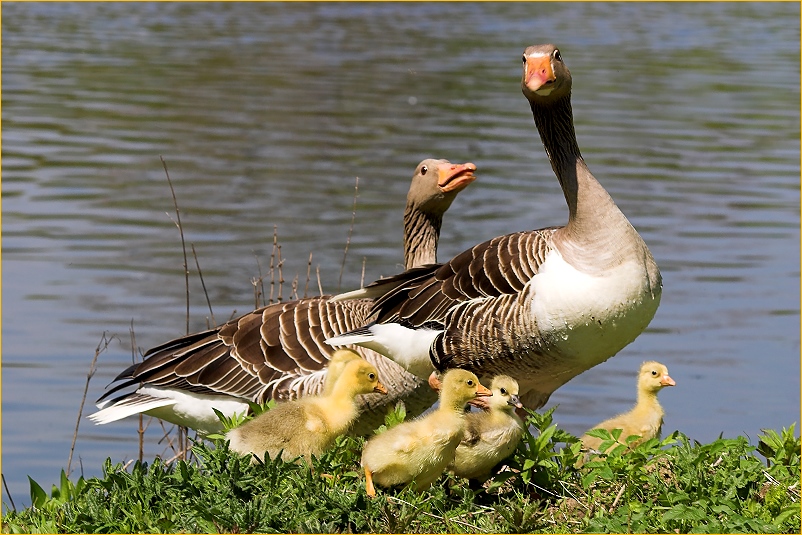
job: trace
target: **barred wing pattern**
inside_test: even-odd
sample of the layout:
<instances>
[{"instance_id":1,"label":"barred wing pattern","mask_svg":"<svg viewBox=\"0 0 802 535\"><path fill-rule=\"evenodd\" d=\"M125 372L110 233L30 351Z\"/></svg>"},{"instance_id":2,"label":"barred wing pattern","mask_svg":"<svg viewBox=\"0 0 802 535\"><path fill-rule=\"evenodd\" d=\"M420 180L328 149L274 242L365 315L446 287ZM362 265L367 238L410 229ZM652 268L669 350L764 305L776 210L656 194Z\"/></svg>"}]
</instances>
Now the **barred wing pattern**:
<instances>
[{"instance_id":1,"label":"barred wing pattern","mask_svg":"<svg viewBox=\"0 0 802 535\"><path fill-rule=\"evenodd\" d=\"M454 307L461 302L469 302L487 297L518 296L537 271L551 247L552 234L560 227L550 227L544 229L514 233L494 238L470 248L446 263L415 268L398 275L376 281L365 288L371 295L382 294L374 300L372 313L377 314L376 323L395 321L417 328L430 323L444 324L447 315L454 313Z\"/></svg>"},{"instance_id":2,"label":"barred wing pattern","mask_svg":"<svg viewBox=\"0 0 802 535\"><path fill-rule=\"evenodd\" d=\"M362 300L332 303L328 295L291 302L275 304L252 311L217 328L175 339L148 351L143 362L129 366L114 381L124 381L108 391L99 401L122 389L142 383L204 394L226 394L260 403L272 398L281 400L298 397L310 393L303 388L318 391L322 378L314 374L324 369L335 349L323 343L324 339L360 326L368 317L372 301ZM300 387L297 392L290 387L295 383Z\"/></svg>"},{"instance_id":3,"label":"barred wing pattern","mask_svg":"<svg viewBox=\"0 0 802 535\"><path fill-rule=\"evenodd\" d=\"M377 281L365 288L365 295L375 298L371 316L375 318L374 322L341 338L344 343L359 343L359 335L370 335L374 324L398 324L406 328L441 331L433 340L428 357L438 370L459 367L490 375L510 372L509 363L518 362L512 367L521 371L540 369L544 360L530 358L541 354L539 333L532 314L525 310L525 301L530 297L529 284L552 249L554 233L561 227L549 228L515 233L494 238L468 249L448 262L412 269L398 275ZM520 358L522 351L527 355L526 359Z\"/></svg>"}]
</instances>

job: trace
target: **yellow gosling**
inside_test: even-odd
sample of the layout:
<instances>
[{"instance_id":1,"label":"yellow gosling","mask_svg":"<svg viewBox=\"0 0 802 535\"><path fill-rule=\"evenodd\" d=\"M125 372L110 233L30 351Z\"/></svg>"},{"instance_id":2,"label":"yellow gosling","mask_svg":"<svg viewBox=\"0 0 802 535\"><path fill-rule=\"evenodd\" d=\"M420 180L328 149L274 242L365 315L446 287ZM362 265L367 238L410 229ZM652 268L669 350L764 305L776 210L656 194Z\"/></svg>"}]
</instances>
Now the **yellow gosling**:
<instances>
[{"instance_id":1,"label":"yellow gosling","mask_svg":"<svg viewBox=\"0 0 802 535\"><path fill-rule=\"evenodd\" d=\"M331 394L337 380L346 366L350 361L362 358L361 355L350 349L338 349L332 356L328 363L326 375L324 379L321 395L326 396Z\"/></svg>"},{"instance_id":2,"label":"yellow gosling","mask_svg":"<svg viewBox=\"0 0 802 535\"><path fill-rule=\"evenodd\" d=\"M362 466L365 472L367 494L372 497L376 495L374 483L383 487L406 484L414 481L419 492L425 490L439 477L454 458L455 451L463 435L466 415L464 410L467 402L478 396L492 396L491 391L484 387L473 373L459 369L452 369L444 374L438 408L421 418L400 424L368 440L362 453Z\"/></svg>"},{"instance_id":3,"label":"yellow gosling","mask_svg":"<svg viewBox=\"0 0 802 535\"><path fill-rule=\"evenodd\" d=\"M266 451L272 459L280 456L286 460L302 456L311 462L311 455L318 456L329 448L337 437L349 429L359 413L356 396L373 392L388 393L379 381L375 366L362 359L355 359L346 363L328 396L310 396L282 403L241 426L229 431L226 436L230 442L230 449L243 454L253 453L261 458Z\"/></svg>"},{"instance_id":4,"label":"yellow gosling","mask_svg":"<svg viewBox=\"0 0 802 535\"><path fill-rule=\"evenodd\" d=\"M657 399L657 394L663 387L676 385L675 381L668 375L667 367L657 361L647 361L642 364L639 372L637 386L637 404L629 411L602 422L590 429L605 429L611 432L616 429L622 429L618 442L625 445L627 437L634 435L641 437L629 446L634 448L639 444L655 437L659 438L664 416L664 411ZM595 451L599 450L602 440L585 434L580 439L584 448ZM613 449L614 443L608 450Z\"/></svg>"},{"instance_id":5,"label":"yellow gosling","mask_svg":"<svg viewBox=\"0 0 802 535\"><path fill-rule=\"evenodd\" d=\"M523 407L518 397L519 385L513 378L505 375L498 375L492 379L491 385L492 397L485 399L490 410L479 412L471 412L466 415L466 424L463 437L456 451L454 462L450 466L451 471L459 477L484 481L490 477L493 468L514 452L523 434L523 423L514 410Z\"/></svg>"}]
</instances>

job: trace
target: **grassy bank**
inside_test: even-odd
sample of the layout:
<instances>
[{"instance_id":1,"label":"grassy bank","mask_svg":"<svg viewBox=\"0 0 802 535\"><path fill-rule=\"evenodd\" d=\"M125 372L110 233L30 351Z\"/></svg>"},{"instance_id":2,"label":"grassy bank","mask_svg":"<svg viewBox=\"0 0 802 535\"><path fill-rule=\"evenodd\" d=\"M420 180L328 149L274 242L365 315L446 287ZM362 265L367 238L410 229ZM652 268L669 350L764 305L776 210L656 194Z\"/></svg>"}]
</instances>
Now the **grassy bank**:
<instances>
[{"instance_id":1,"label":"grassy bank","mask_svg":"<svg viewBox=\"0 0 802 535\"><path fill-rule=\"evenodd\" d=\"M574 469L579 450L576 438L553 426L550 414L531 414L528 422L541 431L526 436L507 469L496 476L487 489L472 490L466 481L444 476L431 490L419 495L410 489L381 491L373 501L366 496L358 459L363 439L345 437L311 466L276 461L253 466L248 459L229 452L222 442L194 445L200 463L135 463L127 469L107 461L102 478L70 480L65 477L48 493L32 482L32 508L6 513L1 524L4 533L39 532L330 532L504 533L509 532L717 532L800 533L800 443L793 430L765 431L756 447L743 436L699 445L680 433L646 443L629 453L615 452Z\"/></svg>"}]
</instances>

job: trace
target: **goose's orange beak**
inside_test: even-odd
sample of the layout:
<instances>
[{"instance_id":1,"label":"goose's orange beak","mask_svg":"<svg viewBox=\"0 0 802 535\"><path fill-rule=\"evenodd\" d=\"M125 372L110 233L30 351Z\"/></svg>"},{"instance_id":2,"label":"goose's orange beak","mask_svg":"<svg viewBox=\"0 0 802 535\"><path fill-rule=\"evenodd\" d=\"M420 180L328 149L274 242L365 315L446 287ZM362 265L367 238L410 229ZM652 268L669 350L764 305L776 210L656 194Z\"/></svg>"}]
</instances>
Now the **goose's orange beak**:
<instances>
[{"instance_id":1,"label":"goose's orange beak","mask_svg":"<svg viewBox=\"0 0 802 535\"><path fill-rule=\"evenodd\" d=\"M445 163L438 166L438 185L444 193L452 191L460 191L466 187L476 179L475 173L476 167L474 163L457 164Z\"/></svg>"},{"instance_id":2,"label":"goose's orange beak","mask_svg":"<svg viewBox=\"0 0 802 535\"><path fill-rule=\"evenodd\" d=\"M538 57L527 57L526 61L524 77L524 84L530 91L535 92L543 88L543 86L556 80L551 64L551 57L547 55Z\"/></svg>"},{"instance_id":3,"label":"goose's orange beak","mask_svg":"<svg viewBox=\"0 0 802 535\"><path fill-rule=\"evenodd\" d=\"M492 391L480 384L477 387L476 397L482 397L493 396Z\"/></svg>"},{"instance_id":4,"label":"goose's orange beak","mask_svg":"<svg viewBox=\"0 0 802 535\"><path fill-rule=\"evenodd\" d=\"M388 392L386 388L379 382L378 381L375 387L374 386L373 392L378 393L384 394L384 395L388 394Z\"/></svg>"},{"instance_id":5,"label":"goose's orange beak","mask_svg":"<svg viewBox=\"0 0 802 535\"><path fill-rule=\"evenodd\" d=\"M667 374L666 374L661 378L660 385L663 386L675 386L676 384L674 380Z\"/></svg>"}]
</instances>

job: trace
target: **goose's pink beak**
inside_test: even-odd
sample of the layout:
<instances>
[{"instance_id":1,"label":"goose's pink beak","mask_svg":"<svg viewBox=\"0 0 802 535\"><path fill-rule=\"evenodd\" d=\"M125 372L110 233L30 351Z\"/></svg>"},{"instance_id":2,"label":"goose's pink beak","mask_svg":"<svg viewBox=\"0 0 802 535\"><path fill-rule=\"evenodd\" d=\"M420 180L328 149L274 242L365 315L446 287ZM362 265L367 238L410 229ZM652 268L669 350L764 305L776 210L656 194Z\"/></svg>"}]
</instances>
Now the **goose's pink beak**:
<instances>
[{"instance_id":1,"label":"goose's pink beak","mask_svg":"<svg viewBox=\"0 0 802 535\"><path fill-rule=\"evenodd\" d=\"M475 173L476 167L474 163L470 163L459 164L443 163L438 168L438 185L444 193L452 191L460 191L466 187L476 179Z\"/></svg>"},{"instance_id":2,"label":"goose's pink beak","mask_svg":"<svg viewBox=\"0 0 802 535\"><path fill-rule=\"evenodd\" d=\"M661 386L675 386L676 384L674 380L667 374L666 374L662 377L660 382Z\"/></svg>"},{"instance_id":3,"label":"goose's pink beak","mask_svg":"<svg viewBox=\"0 0 802 535\"><path fill-rule=\"evenodd\" d=\"M556 78L551 65L551 57L547 55L539 57L527 57L526 61L524 77L524 84L531 92L536 92L542 88L546 83L554 82Z\"/></svg>"}]
</instances>

